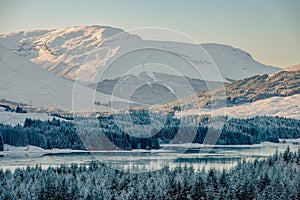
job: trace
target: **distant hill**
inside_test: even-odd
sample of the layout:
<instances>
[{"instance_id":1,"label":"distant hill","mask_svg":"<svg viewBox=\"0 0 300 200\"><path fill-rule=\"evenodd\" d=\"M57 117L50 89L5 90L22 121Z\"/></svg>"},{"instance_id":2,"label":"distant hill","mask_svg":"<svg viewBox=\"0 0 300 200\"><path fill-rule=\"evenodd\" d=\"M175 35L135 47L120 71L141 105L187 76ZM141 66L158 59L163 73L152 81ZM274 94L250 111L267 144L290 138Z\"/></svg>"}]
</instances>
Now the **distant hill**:
<instances>
[{"instance_id":1,"label":"distant hill","mask_svg":"<svg viewBox=\"0 0 300 200\"><path fill-rule=\"evenodd\" d=\"M190 96L184 101L188 102L195 98L201 103L195 106L201 107L209 107L211 103L219 101L226 101L226 105L229 106L237 105L245 103L253 102L258 100L265 99L276 96L283 96L281 97L289 96L300 93L300 71L295 71L290 72L286 71L281 71L269 76L265 74L256 76L242 80L237 81L233 83L225 85L226 94L226 99L221 99L225 96L221 96L220 99L209 99L209 92L198 93L194 96ZM210 91L215 94L216 94L222 90L217 89Z\"/></svg>"},{"instance_id":2,"label":"distant hill","mask_svg":"<svg viewBox=\"0 0 300 200\"><path fill-rule=\"evenodd\" d=\"M157 73L153 72L151 77L146 73L142 73L138 75L133 75L129 74L121 78L117 78L112 80L105 80L101 82L89 85L90 87L98 91L108 95L112 95L117 96L133 101L137 105L142 105L165 104L175 100L178 98L182 98L196 93L197 92L202 92L208 90L207 85L208 83L211 88L216 88L224 84L223 82L206 81L187 77L183 77L162 73ZM120 89L124 89L120 87L125 87L125 91Z\"/></svg>"},{"instance_id":3,"label":"distant hill","mask_svg":"<svg viewBox=\"0 0 300 200\"><path fill-rule=\"evenodd\" d=\"M202 108L210 108L212 103L216 109L219 106L225 105L230 107L235 106L238 110L238 105L243 105L247 103L255 102L259 100L268 99L274 97L286 97L291 96L296 94L300 94L300 71L281 71L269 76L265 74L265 75L256 76L225 85L226 95L222 95L223 90L219 88L215 89L211 91L201 92L196 94L180 100L181 103L177 100L159 108L160 110L164 109L170 111L176 107L180 107L181 110L196 110L193 114L197 114L197 109ZM213 95L214 99L209 98ZM155 110L157 108L153 107L151 108ZM293 105L298 107L298 104Z\"/></svg>"}]
</instances>

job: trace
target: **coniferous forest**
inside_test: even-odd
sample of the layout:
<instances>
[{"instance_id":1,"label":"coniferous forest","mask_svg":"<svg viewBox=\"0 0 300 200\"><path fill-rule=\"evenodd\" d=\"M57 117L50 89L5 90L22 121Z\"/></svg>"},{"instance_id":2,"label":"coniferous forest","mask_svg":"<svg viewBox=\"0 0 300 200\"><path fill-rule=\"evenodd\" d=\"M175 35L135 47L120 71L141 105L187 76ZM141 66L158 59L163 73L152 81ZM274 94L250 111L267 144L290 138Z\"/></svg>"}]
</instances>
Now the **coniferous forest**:
<instances>
[{"instance_id":1,"label":"coniferous forest","mask_svg":"<svg viewBox=\"0 0 300 200\"><path fill-rule=\"evenodd\" d=\"M139 125L143 129L132 129L136 135L132 135L121 126L130 126L128 122L128 116L124 114L97 117L97 125L95 129L91 130L92 124L86 124L79 127L72 121L65 121L53 118L53 120L44 121L38 120L26 119L24 125L13 126L0 124L0 151L3 150L3 144L7 144L15 146L23 146L32 145L41 147L45 149L59 148L63 149L67 148L72 149L85 149L85 145L82 141L83 137L90 141L95 141L95 138L108 138L116 147L127 150L136 149L159 149L162 143L170 143L170 141L177 143L203 143L210 129L209 134L218 138L215 144L226 145L249 144L255 144L266 141L279 143L279 139L289 139L300 138L300 120L280 117L272 117L264 116L245 119L241 119L222 117L216 119L212 119L205 117L198 119L191 117L181 120L171 115L163 116L157 115L158 121L165 120L162 128L152 135L144 137L139 137L148 130L154 129L159 126L155 124L150 124L149 113L145 111L134 112L130 117L134 123ZM209 126L210 120L225 121L222 130ZM99 144L89 146L89 149L99 148L104 150L107 146ZM184 134L174 142L175 135L176 137L180 128ZM88 130L81 131L82 126ZM196 124L191 122L197 121Z\"/></svg>"},{"instance_id":2,"label":"coniferous forest","mask_svg":"<svg viewBox=\"0 0 300 200\"><path fill-rule=\"evenodd\" d=\"M252 199L300 199L300 149L296 152L291 152L288 147L283 153L276 153L272 156L251 162L242 161L235 167L229 170L201 169L195 169L186 165L179 166L172 169L166 167L158 171L153 171L145 173L130 173L127 171L119 171L97 162L91 162L85 165L80 165L74 164L70 166L51 167L45 170L38 166L24 169L17 169L13 172L0 170L0 199L97 199L181 199L209 199L213 200L222 199L235 199L239 200Z\"/></svg>"}]
</instances>

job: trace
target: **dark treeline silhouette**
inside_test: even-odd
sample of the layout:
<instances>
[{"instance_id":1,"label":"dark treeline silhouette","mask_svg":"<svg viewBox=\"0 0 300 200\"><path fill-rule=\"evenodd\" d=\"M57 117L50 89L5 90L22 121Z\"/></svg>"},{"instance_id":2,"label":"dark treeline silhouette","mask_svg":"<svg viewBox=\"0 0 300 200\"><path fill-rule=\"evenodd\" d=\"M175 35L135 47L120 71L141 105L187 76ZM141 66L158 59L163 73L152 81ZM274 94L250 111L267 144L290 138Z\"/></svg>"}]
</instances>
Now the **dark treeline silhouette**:
<instances>
[{"instance_id":1,"label":"dark treeline silhouette","mask_svg":"<svg viewBox=\"0 0 300 200\"><path fill-rule=\"evenodd\" d=\"M288 147L283 153L276 153L272 156L251 162L242 161L235 167L229 170L217 170L213 169L205 170L197 170L187 165L180 165L172 169L165 167L161 170L144 173L131 173L124 171L119 171L111 168L105 165L94 161L88 164L82 165L73 164L69 166L51 167L45 170L39 166L22 169L16 169L13 173L8 170L4 171L0 170L0 199L98 199L120 199L124 200L129 199L176 199L180 200L189 199L206 199L210 200L233 199L237 200L254 199L300 199L300 150L297 152L291 152Z\"/></svg>"},{"instance_id":2,"label":"dark treeline silhouette","mask_svg":"<svg viewBox=\"0 0 300 200\"><path fill-rule=\"evenodd\" d=\"M89 131L78 131L79 128L73 122L63 121L55 119L46 121L27 119L25 121L23 126L19 125L15 126L0 124L0 151L3 151L3 144L6 144L14 146L25 146L32 145L41 147L45 149L59 148L63 149L67 148L72 149L83 150L87 144L83 144L82 139L86 142L93 142L104 138L99 136L104 136L112 141L116 148L127 149L125 150L138 149L159 149L158 138L142 138L130 136L117 127L103 130L99 125L97 130L92 130L92 127L87 126ZM98 144L94 146L88 146L89 150L94 149L104 149L111 148L108 145L102 146ZM85 141L86 136L90 136L89 141Z\"/></svg>"},{"instance_id":3,"label":"dark treeline silhouette","mask_svg":"<svg viewBox=\"0 0 300 200\"><path fill-rule=\"evenodd\" d=\"M23 126L18 125L13 127L9 125L0 124L0 135L2 138L4 144L8 144L14 146L23 146L32 145L41 147L46 149L57 148L84 149L84 147L77 133L76 134L76 129L73 123L62 121L56 119L44 121L38 120L27 119L25 121Z\"/></svg>"}]
</instances>

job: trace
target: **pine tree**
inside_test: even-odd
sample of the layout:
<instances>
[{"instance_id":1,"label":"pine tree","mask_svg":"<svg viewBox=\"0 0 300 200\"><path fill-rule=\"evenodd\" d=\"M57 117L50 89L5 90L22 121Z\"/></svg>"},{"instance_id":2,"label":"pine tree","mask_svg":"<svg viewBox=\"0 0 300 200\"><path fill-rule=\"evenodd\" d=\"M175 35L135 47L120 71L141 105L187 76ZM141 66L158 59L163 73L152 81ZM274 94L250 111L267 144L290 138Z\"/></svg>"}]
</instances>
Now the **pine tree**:
<instances>
[{"instance_id":1,"label":"pine tree","mask_svg":"<svg viewBox=\"0 0 300 200\"><path fill-rule=\"evenodd\" d=\"M200 176L202 175L198 175L198 179L197 177L193 190L192 198L194 199L198 199L205 198L206 194L206 190L205 183L202 177Z\"/></svg>"},{"instance_id":2,"label":"pine tree","mask_svg":"<svg viewBox=\"0 0 300 200\"><path fill-rule=\"evenodd\" d=\"M0 151L3 151L4 149L3 140L2 139L2 135L0 133Z\"/></svg>"}]
</instances>

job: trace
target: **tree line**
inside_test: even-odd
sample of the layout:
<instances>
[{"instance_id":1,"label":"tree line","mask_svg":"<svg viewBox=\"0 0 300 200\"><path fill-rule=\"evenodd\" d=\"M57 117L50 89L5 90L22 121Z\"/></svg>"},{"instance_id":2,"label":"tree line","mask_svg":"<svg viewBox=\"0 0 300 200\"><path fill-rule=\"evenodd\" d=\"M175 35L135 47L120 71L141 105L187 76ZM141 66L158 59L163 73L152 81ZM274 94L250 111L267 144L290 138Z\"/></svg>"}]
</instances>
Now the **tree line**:
<instances>
[{"instance_id":1,"label":"tree line","mask_svg":"<svg viewBox=\"0 0 300 200\"><path fill-rule=\"evenodd\" d=\"M182 119L175 118L172 113L165 116L147 111L133 111L128 114L115 114L97 117L96 124L91 124L88 119L73 121L68 121L55 119L46 121L26 119L23 126L19 125L15 126L0 124L0 151L3 151L3 144L7 144L15 146L23 146L32 145L41 147L47 149L57 148L82 149L114 149L118 148L127 150L136 149L159 149L161 143L184 143L188 142L227 145L250 144L254 144L266 141L275 142L279 142L279 139L285 139L300 138L300 120L278 117L263 116L246 119L219 117L213 119L208 116L197 117L192 115ZM212 120L215 122L224 122L222 127L209 126ZM159 130L159 124L163 121L163 127ZM108 145L109 142L114 145Z\"/></svg>"}]
</instances>

